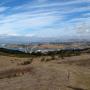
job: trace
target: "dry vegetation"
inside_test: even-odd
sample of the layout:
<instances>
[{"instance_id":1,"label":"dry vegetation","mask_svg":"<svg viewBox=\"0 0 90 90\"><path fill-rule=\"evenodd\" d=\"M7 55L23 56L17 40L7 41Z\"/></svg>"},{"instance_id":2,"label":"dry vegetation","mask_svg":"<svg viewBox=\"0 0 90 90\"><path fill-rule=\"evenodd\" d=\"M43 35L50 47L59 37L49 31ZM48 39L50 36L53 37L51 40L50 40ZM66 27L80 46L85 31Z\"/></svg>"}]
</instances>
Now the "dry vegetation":
<instances>
[{"instance_id":1,"label":"dry vegetation","mask_svg":"<svg viewBox=\"0 0 90 90\"><path fill-rule=\"evenodd\" d=\"M0 71L0 79L11 78L23 75L27 73L30 73L28 74L32 73L32 68L30 67L23 67L21 68L13 68L5 70Z\"/></svg>"},{"instance_id":2,"label":"dry vegetation","mask_svg":"<svg viewBox=\"0 0 90 90\"><path fill-rule=\"evenodd\" d=\"M59 55L41 56L37 57L33 56L35 57L15 57L4 55L5 56L0 55L0 90L90 90L90 54L86 54L88 53L84 54L83 54L75 56L72 55L68 57L66 53L65 56L66 57Z\"/></svg>"}]
</instances>

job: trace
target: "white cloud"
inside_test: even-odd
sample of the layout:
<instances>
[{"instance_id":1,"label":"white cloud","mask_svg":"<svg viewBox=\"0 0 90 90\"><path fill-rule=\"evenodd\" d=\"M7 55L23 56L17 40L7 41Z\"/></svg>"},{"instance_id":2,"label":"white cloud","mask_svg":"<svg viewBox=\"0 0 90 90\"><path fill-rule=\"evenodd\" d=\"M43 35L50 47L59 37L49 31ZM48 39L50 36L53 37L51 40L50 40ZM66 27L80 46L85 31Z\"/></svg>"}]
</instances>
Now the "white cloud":
<instances>
[{"instance_id":1,"label":"white cloud","mask_svg":"<svg viewBox=\"0 0 90 90\"><path fill-rule=\"evenodd\" d=\"M48 3L38 4L37 2L32 4L28 3L17 7L15 8L14 9L14 10L25 9L30 9L28 10L35 8L40 8L49 7L62 6L60 7L65 6L75 4L86 3L84 2L89 3L90 1L90 0L81 0L83 1L79 0L75 0L69 1L68 0L65 2L60 2L52 3ZM42 2L46 1L48 0L39 0L37 1Z\"/></svg>"},{"instance_id":2,"label":"white cloud","mask_svg":"<svg viewBox=\"0 0 90 90\"><path fill-rule=\"evenodd\" d=\"M73 27L74 31L76 31L77 36L78 35L85 36L90 36L90 24L89 26L90 20L89 22L90 18L88 21L88 17L87 19L83 18L84 19L79 19L81 20L77 19L79 20L73 23Z\"/></svg>"},{"instance_id":3,"label":"white cloud","mask_svg":"<svg viewBox=\"0 0 90 90\"><path fill-rule=\"evenodd\" d=\"M67 14L71 13L84 11L89 10L90 10L90 6L86 5L88 6L77 7L79 6L75 7L76 6L73 7L72 3L73 4L80 4L86 2L88 3L90 0L81 0L83 1L79 0L75 0L73 1L74 0L60 3L50 3L38 4L34 4L30 5L30 3L19 6L12 9L10 10L13 11L23 11L23 10L27 12L28 12L34 16L35 15L40 14L51 13L52 15L52 12L57 12L55 13L60 15L61 14ZM43 0L39 0L41 1ZM72 6L70 6L71 4Z\"/></svg>"},{"instance_id":4,"label":"white cloud","mask_svg":"<svg viewBox=\"0 0 90 90\"><path fill-rule=\"evenodd\" d=\"M34 34L29 33L29 34L24 35L27 37L37 36Z\"/></svg>"},{"instance_id":5,"label":"white cloud","mask_svg":"<svg viewBox=\"0 0 90 90\"><path fill-rule=\"evenodd\" d=\"M48 0L37 0L38 2L43 3L47 1Z\"/></svg>"},{"instance_id":6,"label":"white cloud","mask_svg":"<svg viewBox=\"0 0 90 90\"><path fill-rule=\"evenodd\" d=\"M81 16L87 17L90 17L90 12L88 13L86 13Z\"/></svg>"},{"instance_id":7,"label":"white cloud","mask_svg":"<svg viewBox=\"0 0 90 90\"><path fill-rule=\"evenodd\" d=\"M83 7L70 7L62 10L64 11L60 12L63 14L76 13L88 10L90 10L90 6L85 7L87 6Z\"/></svg>"},{"instance_id":8,"label":"white cloud","mask_svg":"<svg viewBox=\"0 0 90 90\"><path fill-rule=\"evenodd\" d=\"M53 15L48 15L51 14L51 13L47 12L49 13L46 13L42 14L44 13L38 14L38 13L35 15L28 13L30 12L26 12L24 13L20 13L7 16L4 17L4 15L0 21L0 34L9 34L7 33L14 35L20 32L22 32L22 30L33 29L37 30L38 29L45 26L51 25L58 19L53 13L52 11L52 14Z\"/></svg>"},{"instance_id":9,"label":"white cloud","mask_svg":"<svg viewBox=\"0 0 90 90\"><path fill-rule=\"evenodd\" d=\"M1 13L7 10L9 8L7 7L0 7L0 13Z\"/></svg>"},{"instance_id":10,"label":"white cloud","mask_svg":"<svg viewBox=\"0 0 90 90\"><path fill-rule=\"evenodd\" d=\"M90 26L88 24L84 23L80 23L77 27L77 32L80 34L90 34Z\"/></svg>"},{"instance_id":11,"label":"white cloud","mask_svg":"<svg viewBox=\"0 0 90 90\"><path fill-rule=\"evenodd\" d=\"M62 3L64 2L60 3L45 3L37 4L35 3L31 5L30 3L28 4L24 4L24 5L12 8L8 7L0 7L0 12L2 12L8 9L9 9L10 13L11 11L13 14L6 16L8 15L4 15L7 13L2 13L0 16L0 34L9 35L18 35L19 32L21 35L23 30L28 30L28 33L30 31L29 30L37 30L42 29L42 30L44 29L44 33L46 28L43 28L44 27L50 26L54 27L55 24L58 20L60 25L60 21L61 22L65 24L63 21L63 18L67 17L67 14L65 17L65 14L73 13L75 12L79 12L83 11L90 10L90 6L76 7L70 6L70 5L79 3L88 2L90 1L90 0L71 0L73 1L69 1ZM73 19L69 22L73 22L75 23L85 21L83 20L87 18L79 18ZM32 36L36 34L33 33L29 33L30 34L25 34L25 36ZM39 2L45 2L49 0L47 0L36 0ZM52 29L47 29L47 31L52 32L52 30L55 30L51 28ZM86 32L88 31L90 30L86 30ZM61 28L60 26L57 27ZM17 12L15 13L12 12ZM63 28L65 28L64 26ZM21 12L22 11L24 12Z\"/></svg>"}]
</instances>

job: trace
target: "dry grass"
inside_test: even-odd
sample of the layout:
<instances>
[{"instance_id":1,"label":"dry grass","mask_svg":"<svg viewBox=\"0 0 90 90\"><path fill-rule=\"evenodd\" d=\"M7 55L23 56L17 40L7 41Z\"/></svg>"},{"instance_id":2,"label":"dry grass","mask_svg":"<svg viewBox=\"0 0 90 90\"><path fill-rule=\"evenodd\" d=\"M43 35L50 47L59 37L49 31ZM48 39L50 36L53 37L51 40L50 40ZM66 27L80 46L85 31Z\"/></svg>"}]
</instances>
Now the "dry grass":
<instances>
[{"instance_id":1,"label":"dry grass","mask_svg":"<svg viewBox=\"0 0 90 90\"><path fill-rule=\"evenodd\" d=\"M33 57L27 58L22 58L12 57L4 56L0 56L0 90L90 90L90 55L88 54L86 55L74 56L70 57L66 57L63 59L62 59L58 57L44 56L33 58L33 61L32 61L28 63L32 58ZM17 65L18 62L21 65ZM48 62L45 61L48 60ZM70 76L69 74L70 72ZM69 80L68 78L69 76ZM7 79L8 78L10 79Z\"/></svg>"},{"instance_id":2,"label":"dry grass","mask_svg":"<svg viewBox=\"0 0 90 90\"><path fill-rule=\"evenodd\" d=\"M32 73L32 67L25 67L21 68L15 68L17 69L12 68L7 70L0 71L0 79L11 78L23 75L27 73Z\"/></svg>"},{"instance_id":3,"label":"dry grass","mask_svg":"<svg viewBox=\"0 0 90 90\"><path fill-rule=\"evenodd\" d=\"M33 59L29 59L20 63L17 64L19 65L27 65L32 63Z\"/></svg>"}]
</instances>

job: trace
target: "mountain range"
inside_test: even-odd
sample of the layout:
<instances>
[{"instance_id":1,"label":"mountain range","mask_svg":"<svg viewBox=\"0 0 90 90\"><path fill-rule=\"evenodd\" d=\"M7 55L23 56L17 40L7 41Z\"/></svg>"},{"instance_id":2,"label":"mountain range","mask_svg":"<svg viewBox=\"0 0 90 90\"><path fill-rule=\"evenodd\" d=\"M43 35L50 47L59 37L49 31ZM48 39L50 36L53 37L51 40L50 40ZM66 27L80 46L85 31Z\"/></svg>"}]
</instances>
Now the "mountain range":
<instances>
[{"instance_id":1,"label":"mountain range","mask_svg":"<svg viewBox=\"0 0 90 90\"><path fill-rule=\"evenodd\" d=\"M67 38L61 37L41 37L29 36L31 37L27 36L11 36L5 35L7 36L1 35L0 36L0 43L6 43L4 44L9 43L11 44L14 43L12 44L16 43L14 44L19 43L31 43L40 42L41 43L48 42L46 43L51 42L85 42L90 41L90 38L86 37L81 38L79 37L71 37Z\"/></svg>"}]
</instances>

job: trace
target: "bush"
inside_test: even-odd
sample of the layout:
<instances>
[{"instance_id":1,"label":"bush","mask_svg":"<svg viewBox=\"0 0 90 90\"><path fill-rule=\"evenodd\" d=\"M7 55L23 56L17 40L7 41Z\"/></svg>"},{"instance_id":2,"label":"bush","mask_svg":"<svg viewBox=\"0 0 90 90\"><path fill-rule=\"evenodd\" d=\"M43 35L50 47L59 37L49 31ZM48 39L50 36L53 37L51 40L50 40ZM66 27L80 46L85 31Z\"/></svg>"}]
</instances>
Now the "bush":
<instances>
[{"instance_id":1,"label":"bush","mask_svg":"<svg viewBox=\"0 0 90 90\"><path fill-rule=\"evenodd\" d=\"M32 63L33 59L31 59L26 61L25 61L19 65L27 65Z\"/></svg>"},{"instance_id":2,"label":"bush","mask_svg":"<svg viewBox=\"0 0 90 90\"><path fill-rule=\"evenodd\" d=\"M48 58L44 61L47 62L53 60Z\"/></svg>"},{"instance_id":3,"label":"bush","mask_svg":"<svg viewBox=\"0 0 90 90\"><path fill-rule=\"evenodd\" d=\"M41 57L41 62L45 61L45 60L44 56L42 59Z\"/></svg>"},{"instance_id":4,"label":"bush","mask_svg":"<svg viewBox=\"0 0 90 90\"><path fill-rule=\"evenodd\" d=\"M51 60L55 60L56 59L55 56L51 56Z\"/></svg>"},{"instance_id":5,"label":"bush","mask_svg":"<svg viewBox=\"0 0 90 90\"><path fill-rule=\"evenodd\" d=\"M32 71L32 67L26 67L24 68L18 68L14 69L14 68L2 71L0 71L0 79L9 78L11 78L15 77L20 76L26 73L31 73Z\"/></svg>"}]
</instances>

